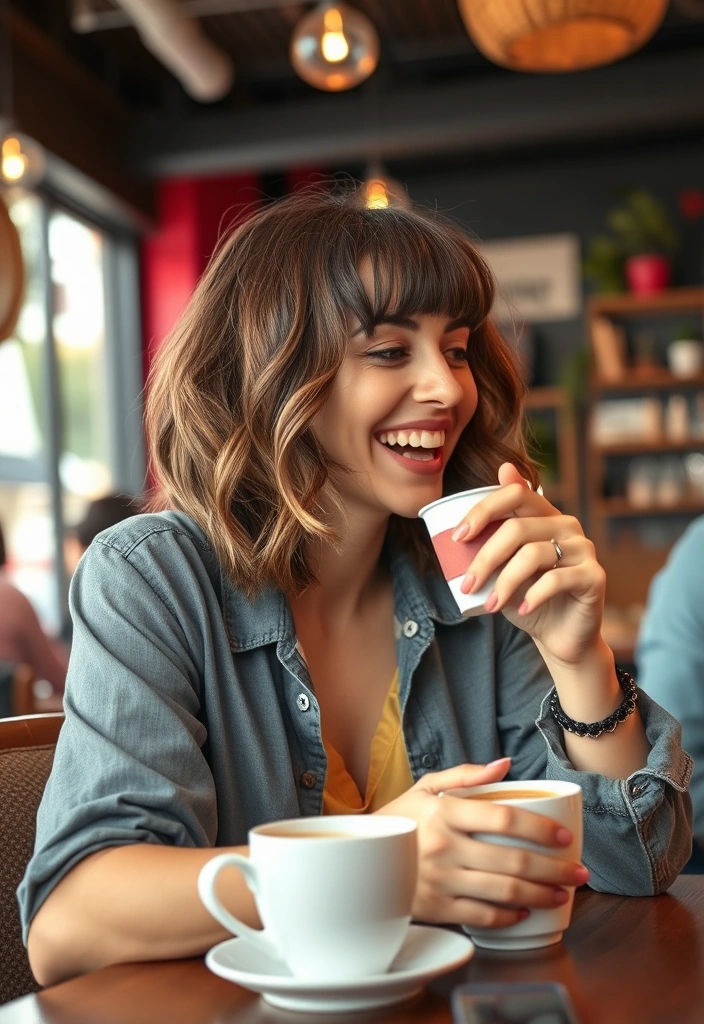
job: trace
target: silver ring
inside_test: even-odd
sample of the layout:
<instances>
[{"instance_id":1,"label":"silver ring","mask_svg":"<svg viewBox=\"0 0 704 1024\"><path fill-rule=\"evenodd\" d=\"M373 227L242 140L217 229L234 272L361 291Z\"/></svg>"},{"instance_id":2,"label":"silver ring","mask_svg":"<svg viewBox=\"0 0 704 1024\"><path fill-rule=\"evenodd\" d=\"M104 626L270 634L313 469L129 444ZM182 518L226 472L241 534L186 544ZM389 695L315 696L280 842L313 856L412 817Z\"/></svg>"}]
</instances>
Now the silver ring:
<instances>
[{"instance_id":1,"label":"silver ring","mask_svg":"<svg viewBox=\"0 0 704 1024\"><path fill-rule=\"evenodd\" d=\"M556 561L552 567L554 569L559 567L561 562L563 558L563 551L559 543L552 537L550 542L551 542L554 548L556 557Z\"/></svg>"}]
</instances>

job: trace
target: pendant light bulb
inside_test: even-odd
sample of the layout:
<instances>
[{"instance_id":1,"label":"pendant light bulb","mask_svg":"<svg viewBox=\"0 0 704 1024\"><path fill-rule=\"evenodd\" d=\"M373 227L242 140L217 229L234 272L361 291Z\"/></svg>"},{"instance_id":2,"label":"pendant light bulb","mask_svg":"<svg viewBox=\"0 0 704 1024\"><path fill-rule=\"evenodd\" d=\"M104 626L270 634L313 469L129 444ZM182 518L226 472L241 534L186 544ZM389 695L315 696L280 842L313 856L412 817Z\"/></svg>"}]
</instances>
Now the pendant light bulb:
<instances>
[{"instance_id":1,"label":"pendant light bulb","mask_svg":"<svg viewBox=\"0 0 704 1024\"><path fill-rule=\"evenodd\" d=\"M8 133L2 139L0 146L0 182L9 186L18 185L29 188L35 186L43 178L46 163L43 149L37 142L20 133Z\"/></svg>"},{"instance_id":2,"label":"pendant light bulb","mask_svg":"<svg viewBox=\"0 0 704 1024\"><path fill-rule=\"evenodd\" d=\"M388 176L385 169L381 163L375 160L368 165L361 193L363 205L368 209L410 208L410 201L405 186Z\"/></svg>"},{"instance_id":3,"label":"pendant light bulb","mask_svg":"<svg viewBox=\"0 0 704 1024\"><path fill-rule=\"evenodd\" d=\"M4 180L9 184L14 184L19 182L25 174L28 162L26 155L22 151L20 141L14 136L9 136L3 140L1 152L1 173Z\"/></svg>"},{"instance_id":4,"label":"pendant light bulb","mask_svg":"<svg viewBox=\"0 0 704 1024\"><path fill-rule=\"evenodd\" d=\"M346 3L325 2L304 16L294 30L290 50L292 65L301 78L309 84L324 91L340 91L352 88L368 78L376 68L379 57L379 40L375 27L368 17Z\"/></svg>"},{"instance_id":5,"label":"pendant light bulb","mask_svg":"<svg viewBox=\"0 0 704 1024\"><path fill-rule=\"evenodd\" d=\"M324 31L321 41L321 49L323 57L329 62L336 63L345 59L349 53L349 46L344 36L342 18L338 9L333 7L323 13Z\"/></svg>"}]
</instances>

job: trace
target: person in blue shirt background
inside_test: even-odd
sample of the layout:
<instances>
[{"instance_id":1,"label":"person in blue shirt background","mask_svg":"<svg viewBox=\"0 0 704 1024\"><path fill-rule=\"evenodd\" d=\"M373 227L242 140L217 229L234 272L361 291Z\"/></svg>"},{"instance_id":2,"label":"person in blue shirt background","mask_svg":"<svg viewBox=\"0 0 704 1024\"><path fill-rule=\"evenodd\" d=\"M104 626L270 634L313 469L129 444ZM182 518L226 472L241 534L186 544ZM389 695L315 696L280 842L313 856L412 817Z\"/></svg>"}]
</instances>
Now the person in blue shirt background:
<instances>
[{"instance_id":1,"label":"person in blue shirt background","mask_svg":"<svg viewBox=\"0 0 704 1024\"><path fill-rule=\"evenodd\" d=\"M704 515L694 521L675 545L664 568L657 574L651 585L646 613L642 624L636 652L638 685L681 722L683 730L683 747L694 757L694 769L690 789L694 810L695 849L688 866L689 871L704 872Z\"/></svg>"}]
</instances>

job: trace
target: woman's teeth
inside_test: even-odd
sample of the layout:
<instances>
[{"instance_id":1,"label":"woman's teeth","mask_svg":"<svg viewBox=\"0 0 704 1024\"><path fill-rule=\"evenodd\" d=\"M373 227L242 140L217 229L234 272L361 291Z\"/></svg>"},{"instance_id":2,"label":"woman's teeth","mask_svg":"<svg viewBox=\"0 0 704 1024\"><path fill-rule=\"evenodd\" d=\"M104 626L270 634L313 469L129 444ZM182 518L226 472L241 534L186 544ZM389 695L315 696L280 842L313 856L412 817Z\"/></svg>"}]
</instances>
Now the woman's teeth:
<instances>
[{"instance_id":1,"label":"woman's teeth","mask_svg":"<svg viewBox=\"0 0 704 1024\"><path fill-rule=\"evenodd\" d=\"M406 458L418 461L431 461L435 458L438 449L443 447L445 439L445 432L441 430L437 431L422 430L418 431L406 431L402 430L385 432L378 435L379 441L385 445L393 448L399 454Z\"/></svg>"},{"instance_id":2,"label":"woman's teeth","mask_svg":"<svg viewBox=\"0 0 704 1024\"><path fill-rule=\"evenodd\" d=\"M391 446L397 445L403 447L410 446L414 448L435 449L442 447L445 441L445 430L433 431L424 430L418 431L407 431L384 432L378 436L381 443Z\"/></svg>"}]
</instances>

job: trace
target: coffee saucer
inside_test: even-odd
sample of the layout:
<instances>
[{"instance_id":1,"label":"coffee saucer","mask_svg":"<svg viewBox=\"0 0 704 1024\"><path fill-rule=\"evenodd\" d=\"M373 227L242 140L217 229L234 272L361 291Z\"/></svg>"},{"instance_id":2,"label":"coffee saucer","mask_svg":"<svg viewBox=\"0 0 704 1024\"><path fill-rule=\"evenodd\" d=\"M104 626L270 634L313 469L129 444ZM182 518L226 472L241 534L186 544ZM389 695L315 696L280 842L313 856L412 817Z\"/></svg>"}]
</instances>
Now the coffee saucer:
<instances>
[{"instance_id":1,"label":"coffee saucer","mask_svg":"<svg viewBox=\"0 0 704 1024\"><path fill-rule=\"evenodd\" d=\"M239 937L227 940L212 948L206 956L205 963L214 973L247 989L260 993L267 1002L282 1009L312 1013L356 1011L389 1005L409 998L417 993L428 981L465 963L474 954L474 945L468 938L455 932L429 926L411 925L400 951L386 973L342 982L331 980L312 981L293 977L286 965L260 952Z\"/></svg>"}]
</instances>

